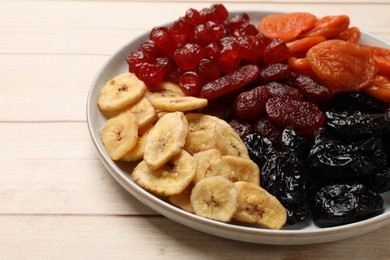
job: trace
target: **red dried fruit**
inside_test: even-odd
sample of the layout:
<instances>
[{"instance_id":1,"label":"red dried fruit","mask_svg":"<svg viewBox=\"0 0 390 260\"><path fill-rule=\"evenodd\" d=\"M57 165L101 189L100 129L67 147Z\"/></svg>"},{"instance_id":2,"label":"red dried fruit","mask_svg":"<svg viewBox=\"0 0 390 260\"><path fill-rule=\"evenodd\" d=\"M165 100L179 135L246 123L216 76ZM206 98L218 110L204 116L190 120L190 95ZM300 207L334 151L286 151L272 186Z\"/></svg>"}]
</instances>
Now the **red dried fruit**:
<instances>
[{"instance_id":1,"label":"red dried fruit","mask_svg":"<svg viewBox=\"0 0 390 260\"><path fill-rule=\"evenodd\" d=\"M273 143L274 148L279 148L281 144L281 138L283 130L284 129L273 123L273 122L266 118L262 118L255 122L254 125L254 131L267 138Z\"/></svg>"},{"instance_id":2,"label":"red dried fruit","mask_svg":"<svg viewBox=\"0 0 390 260\"><path fill-rule=\"evenodd\" d=\"M131 53L127 58L127 62L129 66L129 71L134 73L137 74L139 70L139 67L144 63L154 63L154 60L152 59L148 56L146 56L144 52L140 50L138 50L136 51Z\"/></svg>"},{"instance_id":3,"label":"red dried fruit","mask_svg":"<svg viewBox=\"0 0 390 260\"><path fill-rule=\"evenodd\" d=\"M210 115L215 116L226 121L228 121L232 116L233 115L232 108L230 105L228 105L225 103L218 100L212 100L210 101L209 101L206 107L199 109L199 112L202 113Z\"/></svg>"},{"instance_id":4,"label":"red dried fruit","mask_svg":"<svg viewBox=\"0 0 390 260\"><path fill-rule=\"evenodd\" d=\"M284 127L292 126L298 131L304 134L309 134L313 133L323 125L325 117L323 113L320 111L316 105L312 103L293 100L275 97L268 99L266 105L266 109L267 117L274 123Z\"/></svg>"},{"instance_id":5,"label":"red dried fruit","mask_svg":"<svg viewBox=\"0 0 390 260\"><path fill-rule=\"evenodd\" d=\"M289 77L291 73L291 68L288 64L280 63L276 63L274 64L270 64L265 66L261 68L260 79L261 81L266 82L276 81L277 80Z\"/></svg>"},{"instance_id":6,"label":"red dried fruit","mask_svg":"<svg viewBox=\"0 0 390 260\"><path fill-rule=\"evenodd\" d=\"M247 135L252 134L255 132L254 129L254 127L251 122L245 121L238 118L234 118L230 120L228 122L241 138L242 139L244 139Z\"/></svg>"},{"instance_id":7,"label":"red dried fruit","mask_svg":"<svg viewBox=\"0 0 390 260\"><path fill-rule=\"evenodd\" d=\"M250 19L247 13L240 13L242 14L237 14L231 17L227 20L227 24L228 24L231 30L237 30L249 24L249 21Z\"/></svg>"},{"instance_id":8,"label":"red dried fruit","mask_svg":"<svg viewBox=\"0 0 390 260\"><path fill-rule=\"evenodd\" d=\"M295 78L295 84L298 89L304 94L308 101L312 102L316 104L324 104L328 102L331 98L332 97L332 93L331 89L327 86L313 79L308 76L303 75L299 75L299 76Z\"/></svg>"},{"instance_id":9,"label":"red dried fruit","mask_svg":"<svg viewBox=\"0 0 390 260\"><path fill-rule=\"evenodd\" d=\"M139 75L137 75L139 79L145 82L146 86L150 89L155 89L158 85L164 78L165 76L164 69L155 64L144 63L139 67L138 74Z\"/></svg>"},{"instance_id":10,"label":"red dried fruit","mask_svg":"<svg viewBox=\"0 0 390 260\"><path fill-rule=\"evenodd\" d=\"M296 100L301 101L303 100L303 96L301 92L297 89L293 87L281 83L275 82L271 82L265 85L267 88L270 95L270 96Z\"/></svg>"},{"instance_id":11,"label":"red dried fruit","mask_svg":"<svg viewBox=\"0 0 390 260\"><path fill-rule=\"evenodd\" d=\"M240 93L236 98L233 107L234 112L236 116L242 119L253 119L261 117L265 110L265 106L267 101L269 97L269 92L265 86L259 86L261 87L256 87L250 90Z\"/></svg>"},{"instance_id":12,"label":"red dried fruit","mask_svg":"<svg viewBox=\"0 0 390 260\"><path fill-rule=\"evenodd\" d=\"M222 47L219 56L218 61L220 68L220 70L224 72L225 73L229 73L235 71L239 67L241 60L240 48L239 47L234 37L225 37L220 40L220 44Z\"/></svg>"},{"instance_id":13,"label":"red dried fruit","mask_svg":"<svg viewBox=\"0 0 390 260\"><path fill-rule=\"evenodd\" d=\"M209 21L204 24L201 24L196 27L194 33L194 42L203 47L209 44L217 41L223 37L225 32L225 30L221 26L216 24L216 23Z\"/></svg>"},{"instance_id":14,"label":"red dried fruit","mask_svg":"<svg viewBox=\"0 0 390 260\"><path fill-rule=\"evenodd\" d=\"M201 88L201 81L199 77L196 72L191 71L187 71L182 74L179 79L179 85L184 94L188 96L198 96Z\"/></svg>"},{"instance_id":15,"label":"red dried fruit","mask_svg":"<svg viewBox=\"0 0 390 260\"><path fill-rule=\"evenodd\" d=\"M192 25L190 24L186 18L182 17L180 17L180 18L174 21L169 27L169 32L172 37L176 43L177 45L181 45L186 44L190 40L194 33Z\"/></svg>"},{"instance_id":16,"label":"red dried fruit","mask_svg":"<svg viewBox=\"0 0 390 260\"><path fill-rule=\"evenodd\" d=\"M258 78L260 72L259 68L255 65L246 65L241 67L237 70L222 77L218 79L208 83L203 86L200 92L200 97L208 99L212 99L237 90L254 81Z\"/></svg>"},{"instance_id":17,"label":"red dried fruit","mask_svg":"<svg viewBox=\"0 0 390 260\"><path fill-rule=\"evenodd\" d=\"M220 77L220 71L216 63L209 59L202 59L199 64L196 70L203 84L204 84L217 79Z\"/></svg>"},{"instance_id":18,"label":"red dried fruit","mask_svg":"<svg viewBox=\"0 0 390 260\"><path fill-rule=\"evenodd\" d=\"M156 59L155 64L159 67L161 67L164 71L164 79L165 79L169 78L169 75L175 70L175 66L173 61L167 57L160 57Z\"/></svg>"},{"instance_id":19,"label":"red dried fruit","mask_svg":"<svg viewBox=\"0 0 390 260\"><path fill-rule=\"evenodd\" d=\"M266 48L264 51L263 56L263 62L266 64L271 64L280 62L286 60L290 55L290 51L286 44L283 40L279 39L275 39L271 41L271 42Z\"/></svg>"},{"instance_id":20,"label":"red dried fruit","mask_svg":"<svg viewBox=\"0 0 390 260\"><path fill-rule=\"evenodd\" d=\"M203 59L204 55L204 50L198 45L194 43L188 43L182 47L177 49L174 54L174 59L178 67L183 71L187 71L194 70L198 65L201 59Z\"/></svg>"},{"instance_id":21,"label":"red dried fruit","mask_svg":"<svg viewBox=\"0 0 390 260\"><path fill-rule=\"evenodd\" d=\"M150 34L150 39L154 41L156 45L166 56L171 57L172 57L176 47L175 41L169 33L167 28L165 27L156 27L158 28L153 28Z\"/></svg>"},{"instance_id":22,"label":"red dried fruit","mask_svg":"<svg viewBox=\"0 0 390 260\"><path fill-rule=\"evenodd\" d=\"M216 62L218 61L219 56L220 52L220 48L218 44L216 42L212 42L214 43L211 43L204 48L205 52L205 58L208 58Z\"/></svg>"},{"instance_id":23,"label":"red dried fruit","mask_svg":"<svg viewBox=\"0 0 390 260\"><path fill-rule=\"evenodd\" d=\"M198 25L204 22L204 21L202 17L198 11L195 9L191 8L186 11L185 18L192 27L194 28Z\"/></svg>"},{"instance_id":24,"label":"red dried fruit","mask_svg":"<svg viewBox=\"0 0 390 260\"><path fill-rule=\"evenodd\" d=\"M205 20L214 22L218 24L220 24L224 22L228 16L228 12L226 8L221 4L213 4L210 8L206 8L202 10L201 10L200 14L204 17Z\"/></svg>"},{"instance_id":25,"label":"red dried fruit","mask_svg":"<svg viewBox=\"0 0 390 260\"><path fill-rule=\"evenodd\" d=\"M236 41L241 53L242 58L246 59L252 62L256 61L260 58L264 51L266 47L263 42L261 38L250 35L245 35L238 37Z\"/></svg>"}]
</instances>

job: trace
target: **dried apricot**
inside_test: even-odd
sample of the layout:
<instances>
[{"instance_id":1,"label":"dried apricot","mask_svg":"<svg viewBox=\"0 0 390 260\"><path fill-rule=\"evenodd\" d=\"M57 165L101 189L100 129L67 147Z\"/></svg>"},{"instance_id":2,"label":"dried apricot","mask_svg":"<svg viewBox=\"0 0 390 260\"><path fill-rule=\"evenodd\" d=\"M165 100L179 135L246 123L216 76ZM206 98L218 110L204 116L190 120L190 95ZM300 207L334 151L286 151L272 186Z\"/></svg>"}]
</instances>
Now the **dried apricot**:
<instances>
[{"instance_id":1,"label":"dried apricot","mask_svg":"<svg viewBox=\"0 0 390 260\"><path fill-rule=\"evenodd\" d=\"M361 35L361 34L360 30L356 27L353 27L349 28L335 37L337 39L338 39L354 43L358 43L360 39Z\"/></svg>"},{"instance_id":2,"label":"dried apricot","mask_svg":"<svg viewBox=\"0 0 390 260\"><path fill-rule=\"evenodd\" d=\"M315 36L311 37L308 37L300 39L286 43L288 48L290 49L290 54L293 54L301 52L305 52L309 50L309 49L317 44L326 40L326 37L320 36Z\"/></svg>"},{"instance_id":3,"label":"dried apricot","mask_svg":"<svg viewBox=\"0 0 390 260\"><path fill-rule=\"evenodd\" d=\"M338 35L348 29L350 21L348 16L344 15L340 15L336 16L325 16L317 21L316 25L311 29L299 35L299 38L302 38L312 36L317 36L332 37Z\"/></svg>"},{"instance_id":4,"label":"dried apricot","mask_svg":"<svg viewBox=\"0 0 390 260\"><path fill-rule=\"evenodd\" d=\"M294 12L286 14L274 14L266 16L261 20L257 27L260 32L264 34L268 37L274 39L279 38L287 42L292 40L296 38L300 33L311 28L316 24L317 18L313 15L309 13L301 12Z\"/></svg>"},{"instance_id":5,"label":"dried apricot","mask_svg":"<svg viewBox=\"0 0 390 260\"><path fill-rule=\"evenodd\" d=\"M390 79L386 77L378 75L375 79L372 85L366 88L362 89L362 91L372 96L382 100L388 103L390 103Z\"/></svg>"},{"instance_id":6,"label":"dried apricot","mask_svg":"<svg viewBox=\"0 0 390 260\"><path fill-rule=\"evenodd\" d=\"M329 40L318 44L310 49L307 53L307 57L311 67L320 80L329 86L342 90L357 90L371 85L378 71L378 65L371 51L366 47L356 44L339 40Z\"/></svg>"},{"instance_id":7,"label":"dried apricot","mask_svg":"<svg viewBox=\"0 0 390 260\"><path fill-rule=\"evenodd\" d=\"M373 54L378 63L379 68L379 72L378 73L383 76L390 78L390 49L381 48L381 47L370 46L368 47Z\"/></svg>"},{"instance_id":8,"label":"dried apricot","mask_svg":"<svg viewBox=\"0 0 390 260\"><path fill-rule=\"evenodd\" d=\"M311 67L307 57L302 58L298 58L293 56L288 59L288 63L294 71L300 74L307 75L307 76L316 77L315 73L314 72Z\"/></svg>"}]
</instances>

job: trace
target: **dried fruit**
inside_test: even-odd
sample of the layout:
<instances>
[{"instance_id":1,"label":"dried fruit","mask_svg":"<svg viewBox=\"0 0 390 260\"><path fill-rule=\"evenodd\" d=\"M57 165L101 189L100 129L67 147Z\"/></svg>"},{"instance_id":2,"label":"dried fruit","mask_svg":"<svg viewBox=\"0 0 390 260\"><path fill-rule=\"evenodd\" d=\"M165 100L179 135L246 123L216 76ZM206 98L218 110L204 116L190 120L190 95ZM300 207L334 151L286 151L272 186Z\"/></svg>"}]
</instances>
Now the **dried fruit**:
<instances>
[{"instance_id":1,"label":"dried fruit","mask_svg":"<svg viewBox=\"0 0 390 260\"><path fill-rule=\"evenodd\" d=\"M378 67L377 63L374 57L367 47L362 46L352 43L339 40L330 40L320 43L313 47L306 53L311 67L321 81L329 86L348 91L360 89L371 85L377 75Z\"/></svg>"},{"instance_id":2,"label":"dried fruit","mask_svg":"<svg viewBox=\"0 0 390 260\"><path fill-rule=\"evenodd\" d=\"M244 65L237 70L209 83L205 84L202 88L199 96L208 99L212 99L234 91L241 88L257 79L260 73L259 68L255 65Z\"/></svg>"},{"instance_id":3,"label":"dried fruit","mask_svg":"<svg viewBox=\"0 0 390 260\"><path fill-rule=\"evenodd\" d=\"M318 20L314 27L310 30L306 31L299 35L299 38L314 36L320 36L329 37L336 36L348 29L350 21L348 16L344 15L340 15L336 16L325 16Z\"/></svg>"},{"instance_id":4,"label":"dried fruit","mask_svg":"<svg viewBox=\"0 0 390 260\"><path fill-rule=\"evenodd\" d=\"M259 86L261 87L256 87L252 89L241 93L237 96L233 106L234 111L236 116L242 119L252 119L259 118L264 113L265 109L265 105L269 97L268 89L264 86Z\"/></svg>"},{"instance_id":5,"label":"dried fruit","mask_svg":"<svg viewBox=\"0 0 390 260\"><path fill-rule=\"evenodd\" d=\"M267 116L270 120L279 125L284 127L289 126L294 126L299 132L307 134L313 133L322 126L325 118L323 113L319 110L317 106L311 103L279 98L270 98L266 104L266 110Z\"/></svg>"},{"instance_id":6,"label":"dried fruit","mask_svg":"<svg viewBox=\"0 0 390 260\"><path fill-rule=\"evenodd\" d=\"M317 23L317 18L313 15L308 13L300 12L294 12L296 13L280 14L275 14L269 15L263 18L258 25L258 30L268 37L273 39L277 38L281 39L285 41L290 41L294 39L303 31L305 31L313 27Z\"/></svg>"}]
</instances>

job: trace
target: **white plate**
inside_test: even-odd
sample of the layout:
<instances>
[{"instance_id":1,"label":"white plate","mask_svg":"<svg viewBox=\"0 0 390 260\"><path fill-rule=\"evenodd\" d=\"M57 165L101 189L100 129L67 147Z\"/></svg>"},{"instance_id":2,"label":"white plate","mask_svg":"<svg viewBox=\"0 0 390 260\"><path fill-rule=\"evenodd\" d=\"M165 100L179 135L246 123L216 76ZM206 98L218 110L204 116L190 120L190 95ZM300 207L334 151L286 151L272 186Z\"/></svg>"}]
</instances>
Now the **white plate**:
<instances>
[{"instance_id":1,"label":"white plate","mask_svg":"<svg viewBox=\"0 0 390 260\"><path fill-rule=\"evenodd\" d=\"M281 230L270 230L240 225L223 223L200 217L182 210L160 199L141 188L133 181L130 175L132 170L127 166L125 167L119 163L114 163L105 151L99 137L99 134L104 125L106 119L99 110L97 106L98 95L102 86L110 79L119 74L128 71L128 67L126 62L126 58L130 52L136 50L139 46L146 38L149 32L147 32L136 38L130 41L111 56L98 72L92 84L88 95L87 106L87 121L91 137L96 148L99 156L106 168L112 175L127 191L144 204L161 214L177 222L197 230L218 236L230 239L255 243L282 245L309 244L326 242L338 240L356 236L376 230L386 225L390 224L390 192L383 194L384 202L385 212L367 220L341 226L328 228L318 228L309 220L299 224L287 226ZM361 41L364 44L390 48L389 44L367 33L362 32ZM247 12L251 18L251 22L256 25L259 20L270 12L258 11L260 12ZM232 15L239 12L231 12Z\"/></svg>"}]
</instances>

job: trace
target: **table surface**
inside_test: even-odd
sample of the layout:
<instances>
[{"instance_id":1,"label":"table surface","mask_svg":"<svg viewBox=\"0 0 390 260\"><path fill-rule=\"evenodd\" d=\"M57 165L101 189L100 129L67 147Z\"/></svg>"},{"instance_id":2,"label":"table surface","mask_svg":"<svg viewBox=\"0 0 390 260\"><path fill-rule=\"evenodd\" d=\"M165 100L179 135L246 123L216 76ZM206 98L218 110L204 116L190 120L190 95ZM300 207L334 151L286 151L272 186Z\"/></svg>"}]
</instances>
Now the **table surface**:
<instances>
[{"instance_id":1,"label":"table surface","mask_svg":"<svg viewBox=\"0 0 390 260\"><path fill-rule=\"evenodd\" d=\"M142 32L181 16L190 7L198 9L211 5L211 1L90 1L0 1L0 184L0 259L179 259L248 259L259 258L290 259L323 258L390 259L390 226L358 237L330 243L301 246L273 246L239 242L212 236L180 225L158 214L137 201L116 182L100 162L89 135L86 122L86 99L90 85L100 66L119 48ZM308 11L319 16L345 14L350 16L351 24L390 42L390 1L380 0L347 0L313 1L275 0L259 1L224 1L228 10L251 10Z\"/></svg>"}]
</instances>

